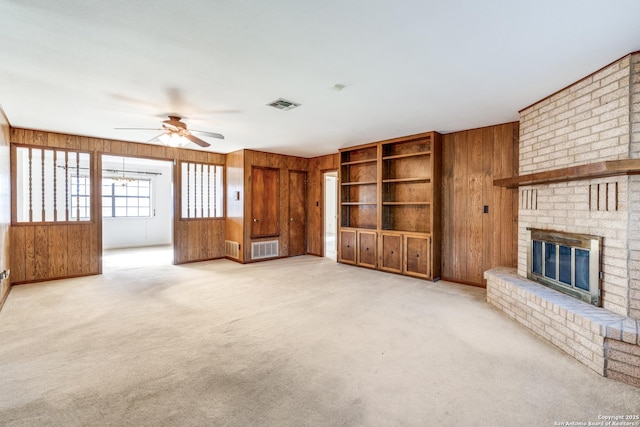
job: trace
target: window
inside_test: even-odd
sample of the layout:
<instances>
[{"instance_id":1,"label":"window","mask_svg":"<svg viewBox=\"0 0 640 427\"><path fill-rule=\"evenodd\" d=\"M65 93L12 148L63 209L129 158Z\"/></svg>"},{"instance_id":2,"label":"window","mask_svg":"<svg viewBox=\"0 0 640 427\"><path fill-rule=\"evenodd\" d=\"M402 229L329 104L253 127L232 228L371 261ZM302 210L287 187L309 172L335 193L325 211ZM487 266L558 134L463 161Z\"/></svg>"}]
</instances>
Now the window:
<instances>
[{"instance_id":1,"label":"window","mask_svg":"<svg viewBox=\"0 0 640 427\"><path fill-rule=\"evenodd\" d=\"M102 183L102 211L103 217L151 217L151 181L148 179L129 179L123 183L121 180L110 178L103 178Z\"/></svg>"},{"instance_id":2,"label":"window","mask_svg":"<svg viewBox=\"0 0 640 427\"><path fill-rule=\"evenodd\" d=\"M69 191L71 208L70 211L71 219L79 219L86 220L90 218L90 178L87 176L82 176L76 175L71 178Z\"/></svg>"},{"instance_id":3,"label":"window","mask_svg":"<svg viewBox=\"0 0 640 427\"><path fill-rule=\"evenodd\" d=\"M208 164L181 162L181 218L221 218L224 216L223 203L224 192L223 179L223 166Z\"/></svg>"},{"instance_id":4,"label":"window","mask_svg":"<svg viewBox=\"0 0 640 427\"><path fill-rule=\"evenodd\" d=\"M87 221L91 220L91 158L90 153L32 147L16 147L16 222L50 222Z\"/></svg>"}]
</instances>

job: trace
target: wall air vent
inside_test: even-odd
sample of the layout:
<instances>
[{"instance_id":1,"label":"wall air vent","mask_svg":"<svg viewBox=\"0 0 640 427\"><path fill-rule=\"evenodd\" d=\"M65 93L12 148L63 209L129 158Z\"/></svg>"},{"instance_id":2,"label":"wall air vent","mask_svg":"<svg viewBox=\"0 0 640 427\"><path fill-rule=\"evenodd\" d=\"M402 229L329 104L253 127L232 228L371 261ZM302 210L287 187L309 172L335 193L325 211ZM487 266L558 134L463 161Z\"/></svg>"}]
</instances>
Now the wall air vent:
<instances>
[{"instance_id":1,"label":"wall air vent","mask_svg":"<svg viewBox=\"0 0 640 427\"><path fill-rule=\"evenodd\" d=\"M273 240L271 241L267 241L251 242L251 259L253 260L260 259L277 257L279 254L279 240Z\"/></svg>"},{"instance_id":2,"label":"wall air vent","mask_svg":"<svg viewBox=\"0 0 640 427\"><path fill-rule=\"evenodd\" d=\"M271 106L278 109L287 111L302 105L297 103L280 98L266 105Z\"/></svg>"},{"instance_id":3,"label":"wall air vent","mask_svg":"<svg viewBox=\"0 0 640 427\"><path fill-rule=\"evenodd\" d=\"M225 240L225 256L226 256L234 258L239 259L239 252L240 246L238 242L233 241Z\"/></svg>"}]
</instances>

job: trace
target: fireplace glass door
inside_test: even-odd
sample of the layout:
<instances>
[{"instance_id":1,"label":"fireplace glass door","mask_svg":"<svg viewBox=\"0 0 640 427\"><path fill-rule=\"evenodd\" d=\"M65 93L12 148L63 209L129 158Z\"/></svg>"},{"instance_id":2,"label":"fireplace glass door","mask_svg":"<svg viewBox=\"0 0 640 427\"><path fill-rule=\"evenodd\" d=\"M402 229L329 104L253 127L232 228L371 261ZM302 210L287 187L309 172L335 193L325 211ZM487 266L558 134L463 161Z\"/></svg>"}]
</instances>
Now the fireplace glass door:
<instances>
[{"instance_id":1,"label":"fireplace glass door","mask_svg":"<svg viewBox=\"0 0 640 427\"><path fill-rule=\"evenodd\" d=\"M599 285L599 252L601 237L544 230L528 229L529 238L528 261L528 278L559 291L595 305L599 305L600 296Z\"/></svg>"}]
</instances>

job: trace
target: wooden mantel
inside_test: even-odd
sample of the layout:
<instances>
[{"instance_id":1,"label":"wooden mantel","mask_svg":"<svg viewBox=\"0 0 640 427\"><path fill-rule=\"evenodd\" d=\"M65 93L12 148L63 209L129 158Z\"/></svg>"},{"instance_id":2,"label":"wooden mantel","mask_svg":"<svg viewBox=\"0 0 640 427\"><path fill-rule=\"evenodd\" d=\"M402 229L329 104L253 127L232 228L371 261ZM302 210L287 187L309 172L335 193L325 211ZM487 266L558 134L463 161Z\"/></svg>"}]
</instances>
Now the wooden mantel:
<instances>
[{"instance_id":1,"label":"wooden mantel","mask_svg":"<svg viewBox=\"0 0 640 427\"><path fill-rule=\"evenodd\" d=\"M626 160L605 161L553 170L511 177L496 179L493 182L494 186L510 188L516 188L520 186L536 185L590 179L622 175L631 175L640 174L640 159L624 159Z\"/></svg>"}]
</instances>

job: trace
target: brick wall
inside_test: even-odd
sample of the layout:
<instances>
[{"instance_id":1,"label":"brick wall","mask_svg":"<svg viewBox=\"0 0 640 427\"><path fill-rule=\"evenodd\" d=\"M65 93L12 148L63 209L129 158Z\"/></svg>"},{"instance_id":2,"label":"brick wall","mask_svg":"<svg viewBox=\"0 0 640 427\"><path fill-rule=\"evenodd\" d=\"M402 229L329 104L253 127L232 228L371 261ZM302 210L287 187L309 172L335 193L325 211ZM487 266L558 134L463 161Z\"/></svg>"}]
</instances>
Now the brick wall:
<instances>
[{"instance_id":1,"label":"brick wall","mask_svg":"<svg viewBox=\"0 0 640 427\"><path fill-rule=\"evenodd\" d=\"M525 109L520 112L520 148L519 169L521 175L604 160L615 160L629 158L629 117L631 57L627 56L621 60L561 91Z\"/></svg>"},{"instance_id":2,"label":"brick wall","mask_svg":"<svg viewBox=\"0 0 640 427\"><path fill-rule=\"evenodd\" d=\"M521 175L587 164L607 160L620 160L640 157L640 54L631 54L545 99L521 111L519 171ZM640 240L636 236L640 229L640 176L618 176L609 178L520 187L518 258L518 274L526 277L527 259L526 227L530 227L603 236L602 261L602 295L603 307L617 314L640 318Z\"/></svg>"},{"instance_id":3,"label":"brick wall","mask_svg":"<svg viewBox=\"0 0 640 427\"><path fill-rule=\"evenodd\" d=\"M612 339L605 339L606 369L606 376L615 380L622 381L640 387L640 346Z\"/></svg>"},{"instance_id":4,"label":"brick wall","mask_svg":"<svg viewBox=\"0 0 640 427\"><path fill-rule=\"evenodd\" d=\"M628 189L629 177L625 177L566 182L532 187L520 187L520 205L518 221L518 274L527 277L527 227L545 229L602 236L604 242L602 250L602 270L604 274L602 282L602 293L603 307L621 315L627 315L629 308L629 293L628 245L627 226L628 222L627 199L630 193ZM529 192L535 192L537 203L526 203L525 198Z\"/></svg>"},{"instance_id":5,"label":"brick wall","mask_svg":"<svg viewBox=\"0 0 640 427\"><path fill-rule=\"evenodd\" d=\"M630 278L629 291L629 315L640 320L640 239L638 238L640 227L640 176L632 176L629 180L629 262L628 266ZM631 65L632 75L631 79L630 112L631 131L630 142L630 158L640 158L640 54L636 54L631 56Z\"/></svg>"},{"instance_id":6,"label":"brick wall","mask_svg":"<svg viewBox=\"0 0 640 427\"><path fill-rule=\"evenodd\" d=\"M640 223L640 176L631 176L629 179L629 212L628 216L629 220L628 226L629 258L628 256L629 287L629 316L640 320Z\"/></svg>"},{"instance_id":7,"label":"brick wall","mask_svg":"<svg viewBox=\"0 0 640 427\"><path fill-rule=\"evenodd\" d=\"M630 154L630 158L640 158L640 54L631 55L631 94L630 98L631 100L630 111L631 133Z\"/></svg>"}]
</instances>

